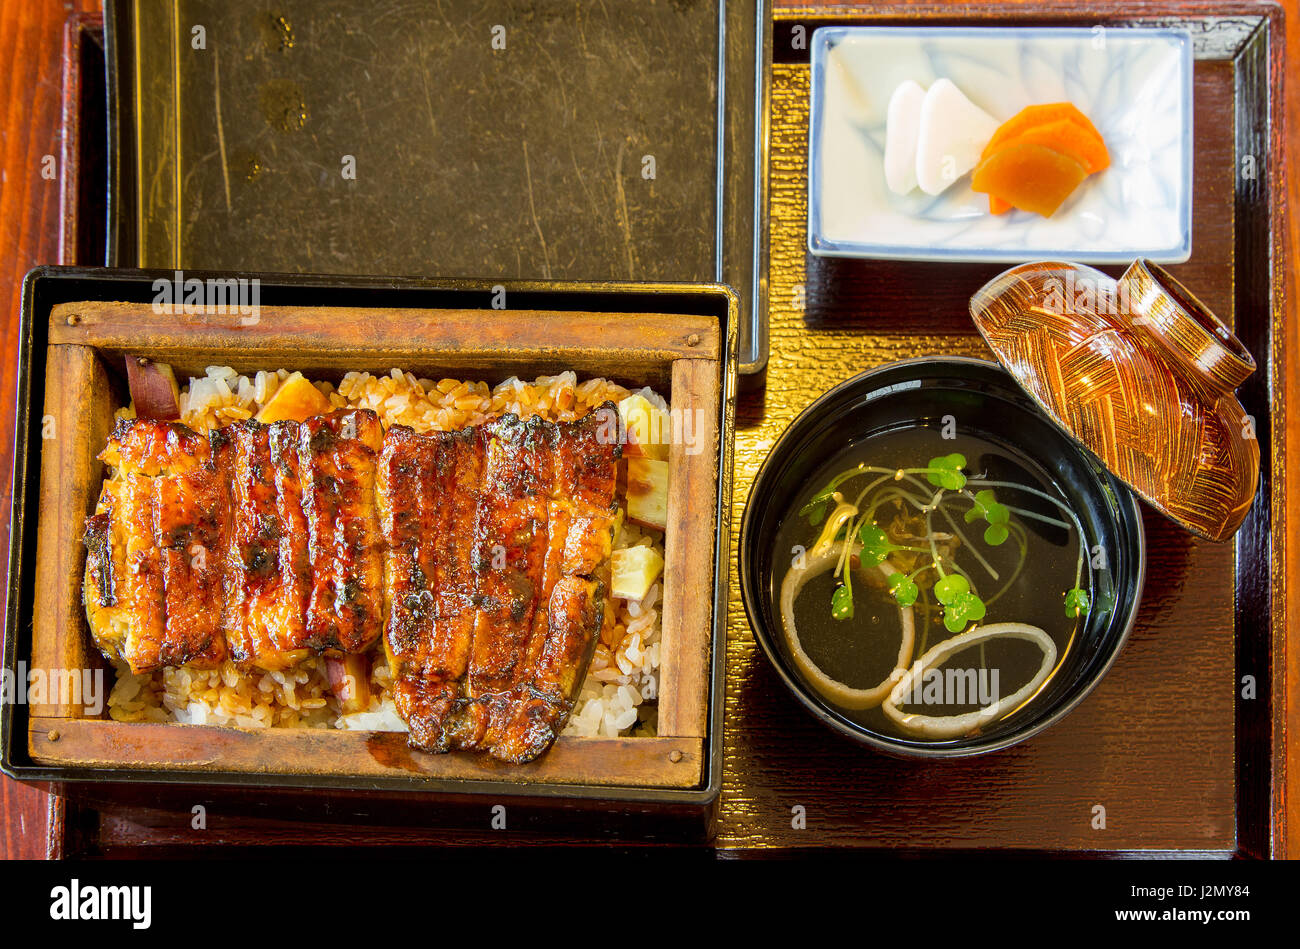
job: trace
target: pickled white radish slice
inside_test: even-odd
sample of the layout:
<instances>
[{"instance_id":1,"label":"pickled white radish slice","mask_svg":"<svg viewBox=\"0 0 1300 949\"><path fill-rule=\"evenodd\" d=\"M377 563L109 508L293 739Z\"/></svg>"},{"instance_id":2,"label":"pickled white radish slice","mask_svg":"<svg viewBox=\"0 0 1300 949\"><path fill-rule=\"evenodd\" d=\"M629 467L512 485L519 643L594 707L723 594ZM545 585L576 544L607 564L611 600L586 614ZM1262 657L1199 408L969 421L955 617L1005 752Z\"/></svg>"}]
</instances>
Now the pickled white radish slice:
<instances>
[{"instance_id":1,"label":"pickled white radish slice","mask_svg":"<svg viewBox=\"0 0 1300 949\"><path fill-rule=\"evenodd\" d=\"M979 163L982 150L992 138L999 124L994 118L974 104L949 79L938 79L927 91L921 105L916 150L916 178L921 189L931 195L940 194Z\"/></svg>"},{"instance_id":2,"label":"pickled white radish slice","mask_svg":"<svg viewBox=\"0 0 1300 949\"><path fill-rule=\"evenodd\" d=\"M888 187L897 194L905 194L917 187L916 164L917 146L922 104L926 91L914 80L906 80L894 90L888 106L884 155L884 172Z\"/></svg>"}]
</instances>

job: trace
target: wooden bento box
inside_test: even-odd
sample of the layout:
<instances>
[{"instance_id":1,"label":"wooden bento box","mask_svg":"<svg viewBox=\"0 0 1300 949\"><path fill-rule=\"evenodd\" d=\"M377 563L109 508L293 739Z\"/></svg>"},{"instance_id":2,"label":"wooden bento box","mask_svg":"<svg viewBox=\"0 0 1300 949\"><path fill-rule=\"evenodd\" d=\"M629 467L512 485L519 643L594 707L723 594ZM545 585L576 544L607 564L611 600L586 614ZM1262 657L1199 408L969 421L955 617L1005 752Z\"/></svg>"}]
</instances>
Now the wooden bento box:
<instances>
[{"instance_id":1,"label":"wooden bento box","mask_svg":"<svg viewBox=\"0 0 1300 949\"><path fill-rule=\"evenodd\" d=\"M736 298L729 288L710 285L537 284L256 275L259 296L256 321L237 311L186 314L155 306L155 280L228 278L236 275L160 273L79 268L39 268L25 279L18 383L13 508L4 665L15 682L32 670L104 669L108 689L114 674L90 639L82 599L84 517L93 511L105 471L99 460L115 411L128 401L123 358L129 353L172 364L179 382L211 365L229 365L241 373L281 367L335 382L350 369L381 374L396 366L427 378L455 377L495 382L572 370L582 379L601 375L634 389L648 384L665 395L674 411L690 408L699 425L694 453L679 443L670 447L657 737L589 738L563 736L534 763L510 766L480 754L430 755L408 749L405 733L296 728L252 729L189 724L118 722L75 702L70 689L50 689L40 704L7 703L3 709L3 770L26 780L90 780L412 789L704 802L716 797L721 775L720 698L724 595L728 579Z\"/></svg>"}]
</instances>

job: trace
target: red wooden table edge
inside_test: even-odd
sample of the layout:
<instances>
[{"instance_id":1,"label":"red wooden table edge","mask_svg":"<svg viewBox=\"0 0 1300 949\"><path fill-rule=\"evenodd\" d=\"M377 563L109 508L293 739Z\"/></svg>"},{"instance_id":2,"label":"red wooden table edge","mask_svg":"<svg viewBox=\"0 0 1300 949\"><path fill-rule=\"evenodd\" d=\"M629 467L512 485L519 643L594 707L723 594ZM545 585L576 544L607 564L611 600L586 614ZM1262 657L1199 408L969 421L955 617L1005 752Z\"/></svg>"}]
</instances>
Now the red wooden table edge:
<instances>
[{"instance_id":1,"label":"red wooden table edge","mask_svg":"<svg viewBox=\"0 0 1300 949\"><path fill-rule=\"evenodd\" d=\"M58 260L62 187L70 177L59 173L53 181L42 177L43 164L52 156L59 158L60 171L75 143L62 141L64 48L69 24L79 16L99 14L96 0L36 1L0 5L0 58L11 65L0 73L0 101L6 104L0 135L0 158L5 187L0 188L0 300L7 302L4 321L4 355L10 381L17 354L21 287L24 274L35 265ZM65 800L45 787L27 786L0 776L0 856L7 858L56 858L62 855ZM11 383L0 390L0 471L12 472L12 436L16 390ZM8 541L12 485L8 477L0 479L0 540Z\"/></svg>"}]
</instances>

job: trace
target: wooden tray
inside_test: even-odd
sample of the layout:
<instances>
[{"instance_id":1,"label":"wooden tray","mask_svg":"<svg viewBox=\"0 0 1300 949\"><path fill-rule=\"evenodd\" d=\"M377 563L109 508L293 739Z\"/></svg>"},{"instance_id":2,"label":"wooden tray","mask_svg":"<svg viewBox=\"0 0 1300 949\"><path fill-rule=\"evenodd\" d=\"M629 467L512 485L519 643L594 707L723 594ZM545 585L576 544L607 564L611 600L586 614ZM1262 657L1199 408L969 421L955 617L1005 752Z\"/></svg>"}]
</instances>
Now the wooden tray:
<instances>
[{"instance_id":1,"label":"wooden tray","mask_svg":"<svg viewBox=\"0 0 1300 949\"><path fill-rule=\"evenodd\" d=\"M918 763L881 757L825 732L784 690L754 643L734 584L729 618L726 758L718 840L724 846L751 848L834 846L934 852L994 848L1017 851L1166 851L1264 855L1282 852L1281 794L1285 646L1283 525L1270 514L1281 505L1281 447L1287 408L1276 398L1291 353L1283 352L1280 98L1282 15L1274 6L1228 2L1197 16L1174 4L1106 5L1078 11L1064 4L984 4L979 3L778 10L775 24L769 147L769 314L772 348L765 389L746 391L738 404L736 494L737 517L760 462L778 434L814 396L860 371L897 359L937 353L991 357L967 315L967 297L1003 267L815 259L806 250L809 41L817 26L852 24L1184 26L1195 35L1195 215L1192 259L1170 270L1233 326L1262 367L1239 393L1256 420L1264 469L1257 501L1234 546L1198 541L1145 508L1149 556L1144 602L1132 638L1103 683L1066 720L1020 747L975 760ZM1243 676L1253 676L1256 698L1242 700ZM1255 177L1238 175L1246 155L1255 156Z\"/></svg>"},{"instance_id":2,"label":"wooden tray","mask_svg":"<svg viewBox=\"0 0 1300 949\"><path fill-rule=\"evenodd\" d=\"M710 763L714 604L722 588L716 559L726 543L725 479L727 398L734 369L734 295L724 288L658 288L667 312L639 309L654 295L646 288L503 285L515 309L486 308L491 286L363 285L323 277L287 285L284 277L260 277L264 302L253 326L238 311L176 316L150 304L154 275L48 267L28 275L24 309L26 412L20 405L19 478L14 493L27 513L15 522L6 660L36 669L92 669L101 663L88 637L79 591L86 557L80 537L105 472L97 458L123 398L122 357L129 352L172 364L179 376L201 375L205 365L227 364L242 372L281 365L332 380L351 368L381 373L396 365L425 377L526 378L572 368L585 378L597 374L666 392L673 409L697 420L702 452L674 443L671 452L658 738L562 739L538 762L514 767L466 753L435 756L409 751L401 734L291 729L254 732L207 726L120 723L93 716L67 696L25 709L26 763L8 730L4 763L25 776L313 786L563 794L565 788L687 791L707 800L715 769ZM613 308L599 311L576 306L583 300Z\"/></svg>"},{"instance_id":3,"label":"wooden tray","mask_svg":"<svg viewBox=\"0 0 1300 949\"><path fill-rule=\"evenodd\" d=\"M481 801L459 815L411 816L358 792L286 797L261 790L140 787L128 798L101 784L68 785L67 816L53 827L52 853L191 856L203 848L246 854L271 846L382 847L387 854L425 847L549 843L604 846L622 840L703 841L734 854L844 847L928 854L956 851L1265 854L1284 853L1283 720L1289 710L1283 669L1288 571L1280 458L1289 412L1280 395L1291 383L1291 353L1283 349L1281 107L1281 13L1274 5L1193 2L1139 6L1145 24L1185 24L1198 34L1196 74L1198 181L1193 257L1175 273L1234 324L1263 366L1243 395L1258 416L1264 465L1260 504L1234 548L1195 542L1147 511L1152 573L1138 630L1104 683L1065 722L1020 748L986 759L936 765L901 762L871 754L821 728L785 693L753 642L734 581L728 617L725 744L720 748L722 791L709 829L667 827L661 813L635 824L581 812L565 817L549 806L494 833ZM987 354L966 315L966 297L1000 268L811 260L805 254L806 54L791 50L792 26L829 23L1119 25L1134 21L1132 5L902 3L865 9L779 10L768 142L769 236L773 362L765 379L744 390L737 404L735 513L742 511L753 476L776 435L817 393L867 367L921 353ZM1222 168L1240 152L1265 158L1259 179L1240 183ZM223 816L203 831L191 828L190 806L197 800ZM1237 667L1254 670L1258 699L1240 703ZM1091 828L1095 805L1107 808L1107 830Z\"/></svg>"}]
</instances>

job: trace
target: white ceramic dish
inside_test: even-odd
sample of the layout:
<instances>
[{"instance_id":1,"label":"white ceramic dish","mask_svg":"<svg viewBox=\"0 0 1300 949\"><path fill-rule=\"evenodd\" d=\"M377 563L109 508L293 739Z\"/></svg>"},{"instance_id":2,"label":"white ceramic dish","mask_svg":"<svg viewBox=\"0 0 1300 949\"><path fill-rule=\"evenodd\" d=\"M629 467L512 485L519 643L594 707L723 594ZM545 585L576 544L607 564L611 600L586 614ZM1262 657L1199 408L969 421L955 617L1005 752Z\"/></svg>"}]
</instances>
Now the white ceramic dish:
<instances>
[{"instance_id":1,"label":"white ceramic dish","mask_svg":"<svg viewBox=\"0 0 1300 949\"><path fill-rule=\"evenodd\" d=\"M1128 263L1138 256L1164 263L1185 262L1191 251L1192 43L1186 31L1138 29L836 27L818 29L813 37L809 158L809 250L817 256L997 262L1060 258L1097 263ZM935 198L918 190L900 197L886 187L883 165L886 110L893 90L907 78L927 87L942 76L950 79L973 101L1001 123L1029 104L1072 101L1097 126L1111 155L1111 167L1087 179L1050 219L1016 209L1002 215L989 214L987 196L971 191L969 173Z\"/></svg>"}]
</instances>

